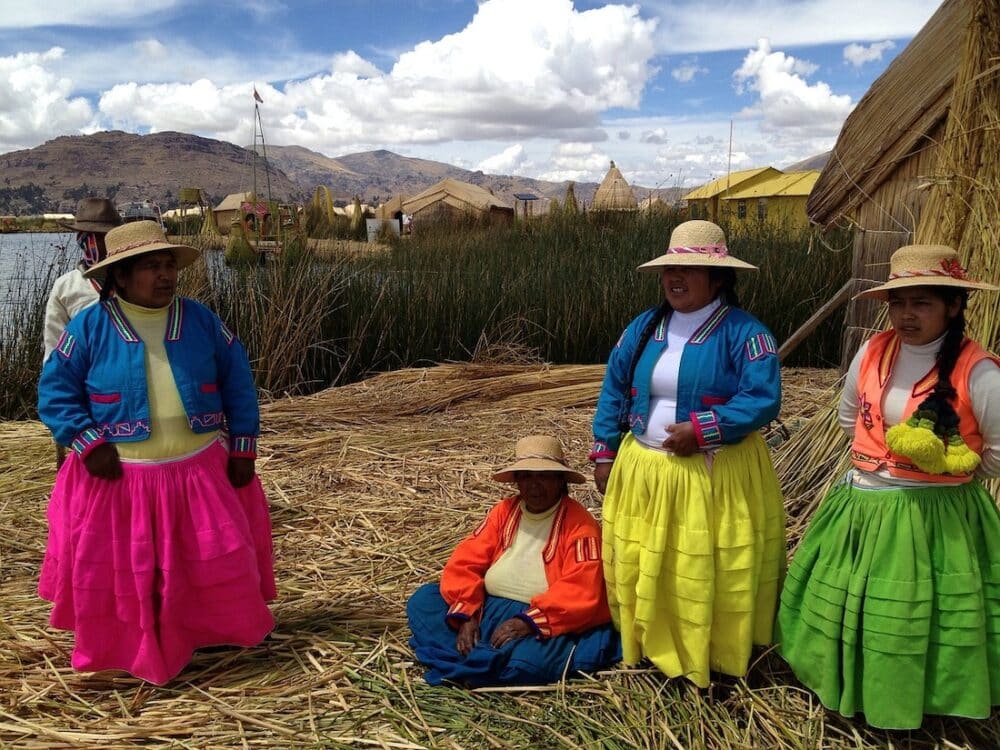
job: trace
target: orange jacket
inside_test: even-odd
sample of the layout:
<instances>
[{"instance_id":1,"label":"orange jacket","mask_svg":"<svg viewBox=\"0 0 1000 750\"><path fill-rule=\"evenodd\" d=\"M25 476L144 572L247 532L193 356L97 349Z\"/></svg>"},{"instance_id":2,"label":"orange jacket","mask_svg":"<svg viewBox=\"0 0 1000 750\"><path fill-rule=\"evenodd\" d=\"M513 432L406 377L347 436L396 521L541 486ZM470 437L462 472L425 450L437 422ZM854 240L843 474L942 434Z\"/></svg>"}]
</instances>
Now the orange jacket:
<instances>
[{"instance_id":1,"label":"orange jacket","mask_svg":"<svg viewBox=\"0 0 1000 750\"><path fill-rule=\"evenodd\" d=\"M968 479L969 475L933 474L925 473L906 457L895 454L886 446L885 431L889 428L884 423L882 408L883 396L900 350L900 341L893 330L875 335L870 341L860 365L857 384L858 413L851 450L852 463L862 469L873 473L885 467L891 476L931 482L954 484ZM972 409L968 386L969 375L976 363L993 356L972 340L965 339L950 379L958 397L952 403L960 419L959 430L967 446L977 453L982 454L983 438ZM937 370L936 366L915 384L909 397L905 411L907 418L931 392L937 382Z\"/></svg>"},{"instance_id":2,"label":"orange jacket","mask_svg":"<svg viewBox=\"0 0 1000 750\"><path fill-rule=\"evenodd\" d=\"M584 631L610 621L601 557L601 538L599 524L582 505L568 495L563 497L554 517L550 534L543 552L544 568L549 587L545 592L533 598L522 617L532 626L539 638ZM484 578L488 569L511 545L517 533L521 512L518 497L509 497L495 505L477 529L457 546L444 568L440 585L440 593L450 607L446 619L454 628L458 622L479 616L486 597Z\"/></svg>"}]
</instances>

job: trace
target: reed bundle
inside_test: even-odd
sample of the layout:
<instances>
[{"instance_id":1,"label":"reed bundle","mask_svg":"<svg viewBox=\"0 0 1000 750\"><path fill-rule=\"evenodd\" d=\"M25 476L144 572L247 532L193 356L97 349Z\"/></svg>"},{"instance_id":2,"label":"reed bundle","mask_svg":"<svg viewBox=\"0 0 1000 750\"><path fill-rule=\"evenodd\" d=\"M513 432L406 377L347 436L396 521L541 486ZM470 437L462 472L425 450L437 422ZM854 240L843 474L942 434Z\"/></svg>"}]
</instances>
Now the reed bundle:
<instances>
[{"instance_id":1,"label":"reed bundle","mask_svg":"<svg viewBox=\"0 0 1000 750\"><path fill-rule=\"evenodd\" d=\"M46 535L44 510L54 458L46 430L35 421L0 424L0 746L44 750L72 747L281 748L461 748L504 747L588 748L881 747L889 736L825 713L775 657L763 652L748 678L700 692L648 669L622 669L543 688L469 691L427 687L407 645L403 603L418 584L435 579L452 548L505 491L489 477L510 458L515 438L530 432L549 432L562 438L573 466L583 468L602 367L478 363L403 370L305 397L278 400L263 407L262 456L258 463L271 506L280 597L273 606L278 626L262 647L199 653L179 677L162 689L116 673L74 673L69 667L70 635L47 627L48 604L36 597L35 586ZM794 431L823 405L820 395L835 376L831 371L786 370L783 421ZM913 733L909 747L999 745L998 722L931 721L924 732ZM596 512L600 497L585 487L575 495Z\"/></svg>"}]
</instances>

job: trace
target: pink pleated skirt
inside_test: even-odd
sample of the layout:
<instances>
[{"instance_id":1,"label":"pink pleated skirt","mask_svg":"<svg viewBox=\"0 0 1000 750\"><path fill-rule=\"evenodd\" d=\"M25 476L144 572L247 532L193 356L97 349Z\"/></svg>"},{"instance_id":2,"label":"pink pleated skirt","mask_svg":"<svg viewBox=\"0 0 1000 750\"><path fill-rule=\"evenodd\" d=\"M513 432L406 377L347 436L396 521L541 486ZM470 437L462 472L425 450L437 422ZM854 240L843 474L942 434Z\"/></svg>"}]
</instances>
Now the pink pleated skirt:
<instances>
[{"instance_id":1,"label":"pink pleated skirt","mask_svg":"<svg viewBox=\"0 0 1000 750\"><path fill-rule=\"evenodd\" d=\"M80 458L72 451L57 476L47 511L49 535L39 583L39 596L53 602L50 625L75 632L72 667L85 672L119 668L150 682L163 685L183 669L196 649L216 645L255 646L274 628L274 620L266 602L276 597L269 512L259 477L239 490L232 487L226 475L227 451L217 440L192 456L157 463L122 462L123 478L110 481L91 477Z\"/></svg>"}]
</instances>

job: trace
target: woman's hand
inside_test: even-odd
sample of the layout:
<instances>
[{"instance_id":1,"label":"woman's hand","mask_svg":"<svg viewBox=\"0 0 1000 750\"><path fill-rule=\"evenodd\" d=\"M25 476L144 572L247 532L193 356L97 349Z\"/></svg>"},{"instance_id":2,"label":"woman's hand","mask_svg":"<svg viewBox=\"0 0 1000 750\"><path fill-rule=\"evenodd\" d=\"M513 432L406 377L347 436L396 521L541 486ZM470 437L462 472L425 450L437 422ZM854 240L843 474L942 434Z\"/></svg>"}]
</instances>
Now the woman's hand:
<instances>
[{"instance_id":1,"label":"woman's hand","mask_svg":"<svg viewBox=\"0 0 1000 750\"><path fill-rule=\"evenodd\" d=\"M477 620L474 618L462 622L458 629L458 634L456 640L456 648L462 656L467 656L479 639L479 625Z\"/></svg>"},{"instance_id":2,"label":"woman's hand","mask_svg":"<svg viewBox=\"0 0 1000 750\"><path fill-rule=\"evenodd\" d=\"M491 645L495 648L499 648L508 642L530 635L533 631L530 625L521 618L515 617L507 620L502 623L495 629L491 638Z\"/></svg>"},{"instance_id":3,"label":"woman's hand","mask_svg":"<svg viewBox=\"0 0 1000 750\"><path fill-rule=\"evenodd\" d=\"M255 474L255 461L253 458L241 457L229 457L227 467L227 475L231 485L235 488L240 488L250 483Z\"/></svg>"},{"instance_id":4,"label":"woman's hand","mask_svg":"<svg viewBox=\"0 0 1000 750\"><path fill-rule=\"evenodd\" d=\"M678 456L684 457L693 455L698 450L698 443L693 424L689 421L668 425L666 429L668 436L662 443L662 447Z\"/></svg>"},{"instance_id":5,"label":"woman's hand","mask_svg":"<svg viewBox=\"0 0 1000 750\"><path fill-rule=\"evenodd\" d=\"M117 450L113 443L105 442L91 450L83 459L84 466L90 475L96 478L111 480L116 480L122 477L122 469Z\"/></svg>"},{"instance_id":6,"label":"woman's hand","mask_svg":"<svg viewBox=\"0 0 1000 750\"><path fill-rule=\"evenodd\" d=\"M608 481L614 462L608 461L596 463L594 469L594 480L596 487L600 494L604 495L606 491Z\"/></svg>"}]
</instances>

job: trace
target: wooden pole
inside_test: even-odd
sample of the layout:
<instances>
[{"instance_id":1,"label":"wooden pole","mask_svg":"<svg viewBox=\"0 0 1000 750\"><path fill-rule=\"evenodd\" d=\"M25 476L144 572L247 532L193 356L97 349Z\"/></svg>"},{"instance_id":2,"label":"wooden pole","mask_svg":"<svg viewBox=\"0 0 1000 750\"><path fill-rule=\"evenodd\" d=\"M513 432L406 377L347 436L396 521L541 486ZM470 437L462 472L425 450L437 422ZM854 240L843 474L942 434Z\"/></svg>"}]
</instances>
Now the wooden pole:
<instances>
[{"instance_id":1,"label":"wooden pole","mask_svg":"<svg viewBox=\"0 0 1000 750\"><path fill-rule=\"evenodd\" d=\"M854 279L850 279L801 326L781 345L778 352L779 360L782 361L826 319L833 312L848 301L856 283Z\"/></svg>"}]
</instances>

